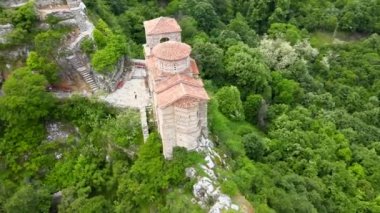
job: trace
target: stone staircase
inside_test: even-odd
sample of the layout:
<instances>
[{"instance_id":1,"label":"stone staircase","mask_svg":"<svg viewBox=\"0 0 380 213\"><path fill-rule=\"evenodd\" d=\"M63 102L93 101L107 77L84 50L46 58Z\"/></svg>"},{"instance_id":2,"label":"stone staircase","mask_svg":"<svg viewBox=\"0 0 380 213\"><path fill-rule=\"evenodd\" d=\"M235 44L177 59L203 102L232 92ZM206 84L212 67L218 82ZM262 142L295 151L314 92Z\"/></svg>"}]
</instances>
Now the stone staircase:
<instances>
[{"instance_id":1,"label":"stone staircase","mask_svg":"<svg viewBox=\"0 0 380 213\"><path fill-rule=\"evenodd\" d=\"M90 87L92 91L93 92L94 92L98 91L98 87L94 79L90 69L88 65L84 63L84 61L81 57L76 54L74 54L67 57L66 58L68 61L73 67L82 77L84 80Z\"/></svg>"}]
</instances>

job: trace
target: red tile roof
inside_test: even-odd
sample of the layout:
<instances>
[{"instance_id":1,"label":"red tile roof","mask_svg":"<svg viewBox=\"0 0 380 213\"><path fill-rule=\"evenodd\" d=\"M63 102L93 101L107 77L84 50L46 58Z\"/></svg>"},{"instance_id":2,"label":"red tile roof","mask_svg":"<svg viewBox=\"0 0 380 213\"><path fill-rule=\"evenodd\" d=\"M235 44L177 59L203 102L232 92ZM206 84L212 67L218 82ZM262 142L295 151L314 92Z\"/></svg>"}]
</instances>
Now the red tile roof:
<instances>
[{"instance_id":1,"label":"red tile roof","mask_svg":"<svg viewBox=\"0 0 380 213\"><path fill-rule=\"evenodd\" d=\"M181 32L181 29L177 22L174 18L162 17L161 17L147 21L144 21L145 34L148 35L154 35L168 33L177 32Z\"/></svg>"},{"instance_id":2,"label":"red tile roof","mask_svg":"<svg viewBox=\"0 0 380 213\"><path fill-rule=\"evenodd\" d=\"M192 73L196 75L199 75L199 71L196 61L193 59L191 59L190 62L190 68Z\"/></svg>"},{"instance_id":3,"label":"red tile roof","mask_svg":"<svg viewBox=\"0 0 380 213\"><path fill-rule=\"evenodd\" d=\"M152 51L153 55L158 58L169 61L175 61L183 59L190 56L191 51L191 47L188 45L184 43L173 41L169 41L158 44L154 47Z\"/></svg>"},{"instance_id":4,"label":"red tile roof","mask_svg":"<svg viewBox=\"0 0 380 213\"><path fill-rule=\"evenodd\" d=\"M184 83L180 83L158 94L157 95L157 103L158 107L163 108L164 108L182 99L183 98L193 98L196 100L209 100L209 95L208 97L207 93L203 87L199 87L188 85Z\"/></svg>"},{"instance_id":5,"label":"red tile roof","mask_svg":"<svg viewBox=\"0 0 380 213\"><path fill-rule=\"evenodd\" d=\"M203 83L201 80L197 79L195 79L185 74L175 74L169 78L157 84L155 90L156 93L159 93L172 87L180 83L186 84L192 86L199 87L203 87Z\"/></svg>"}]
</instances>

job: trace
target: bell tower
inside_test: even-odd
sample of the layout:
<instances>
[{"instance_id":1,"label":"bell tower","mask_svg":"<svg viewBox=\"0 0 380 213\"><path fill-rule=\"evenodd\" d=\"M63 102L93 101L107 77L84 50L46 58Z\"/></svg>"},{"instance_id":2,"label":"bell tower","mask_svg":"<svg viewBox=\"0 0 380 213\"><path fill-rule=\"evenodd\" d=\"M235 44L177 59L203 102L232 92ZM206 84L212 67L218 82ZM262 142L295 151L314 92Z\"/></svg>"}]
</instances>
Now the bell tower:
<instances>
[{"instance_id":1,"label":"bell tower","mask_svg":"<svg viewBox=\"0 0 380 213\"><path fill-rule=\"evenodd\" d=\"M161 17L147 21L144 22L144 26L146 34L146 48L149 48L150 51L157 45L164 42L168 41L172 41L181 42L181 29L176 20L172 18L166 17Z\"/></svg>"}]
</instances>

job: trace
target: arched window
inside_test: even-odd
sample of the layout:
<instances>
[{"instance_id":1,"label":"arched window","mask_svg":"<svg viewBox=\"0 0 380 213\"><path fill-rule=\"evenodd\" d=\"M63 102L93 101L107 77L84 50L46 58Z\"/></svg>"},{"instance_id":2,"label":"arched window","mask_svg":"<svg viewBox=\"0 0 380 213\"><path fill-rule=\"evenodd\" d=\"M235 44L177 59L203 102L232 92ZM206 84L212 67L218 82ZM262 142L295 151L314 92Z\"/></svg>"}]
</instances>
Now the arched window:
<instances>
[{"instance_id":1,"label":"arched window","mask_svg":"<svg viewBox=\"0 0 380 213\"><path fill-rule=\"evenodd\" d=\"M164 37L160 39L160 43L162 43L170 40L168 39L170 38Z\"/></svg>"}]
</instances>

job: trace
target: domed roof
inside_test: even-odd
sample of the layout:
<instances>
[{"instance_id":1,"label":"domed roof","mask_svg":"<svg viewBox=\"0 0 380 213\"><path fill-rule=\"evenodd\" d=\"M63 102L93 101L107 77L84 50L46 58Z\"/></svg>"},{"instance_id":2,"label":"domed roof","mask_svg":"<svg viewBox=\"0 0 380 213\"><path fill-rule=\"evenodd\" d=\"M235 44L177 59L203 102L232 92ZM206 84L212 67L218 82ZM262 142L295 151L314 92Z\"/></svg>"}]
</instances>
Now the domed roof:
<instances>
[{"instance_id":1,"label":"domed roof","mask_svg":"<svg viewBox=\"0 0 380 213\"><path fill-rule=\"evenodd\" d=\"M153 48L152 52L154 56L160 59L171 61L175 61L183 59L189 56L191 52L191 47L188 45L184 43L173 41L166 41L168 42L164 42L157 45Z\"/></svg>"}]
</instances>

